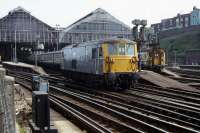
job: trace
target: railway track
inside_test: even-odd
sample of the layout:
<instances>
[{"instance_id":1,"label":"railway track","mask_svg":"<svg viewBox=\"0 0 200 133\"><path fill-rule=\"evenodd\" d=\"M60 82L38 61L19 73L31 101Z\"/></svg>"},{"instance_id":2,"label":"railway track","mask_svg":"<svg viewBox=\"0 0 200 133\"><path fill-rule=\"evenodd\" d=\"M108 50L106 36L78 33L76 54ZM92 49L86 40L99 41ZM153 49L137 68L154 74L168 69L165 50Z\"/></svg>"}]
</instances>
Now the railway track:
<instances>
[{"instance_id":1,"label":"railway track","mask_svg":"<svg viewBox=\"0 0 200 133\"><path fill-rule=\"evenodd\" d=\"M197 70L200 70L200 65L181 65L179 67L182 69Z\"/></svg>"},{"instance_id":2,"label":"railway track","mask_svg":"<svg viewBox=\"0 0 200 133\"><path fill-rule=\"evenodd\" d=\"M189 85L198 88L196 89L200 89L200 71L198 70L185 69L171 68L166 68L169 70L175 73L181 77L176 77L170 76L170 78L171 78L178 81Z\"/></svg>"},{"instance_id":3,"label":"railway track","mask_svg":"<svg viewBox=\"0 0 200 133\"><path fill-rule=\"evenodd\" d=\"M91 132L182 132L200 132L200 125L199 127L200 120L200 104L199 99L200 94L189 91L177 90L172 88L166 89L153 86L138 85L135 89L120 92L100 91L84 87L75 83L71 82L67 82L63 79L59 79L55 77L44 77L50 81L50 95L49 95L51 104L64 114L69 116L73 116L74 122L78 121ZM31 81L30 75L26 76L26 73L21 74L19 73L15 75L10 72L11 76L15 76L19 79L29 82Z\"/></svg>"},{"instance_id":4,"label":"railway track","mask_svg":"<svg viewBox=\"0 0 200 133\"><path fill-rule=\"evenodd\" d=\"M200 71L198 70L191 70L185 69L171 68L166 68L169 70L175 73L180 76L180 77L184 79L184 78L190 82L199 82L200 76Z\"/></svg>"},{"instance_id":5,"label":"railway track","mask_svg":"<svg viewBox=\"0 0 200 133\"><path fill-rule=\"evenodd\" d=\"M61 112L64 116L68 115L67 117L71 119L75 123L84 129L85 129L86 127L87 131L91 132L104 133L102 132L108 133L112 133L112 131L108 129L107 128L100 125L92 119L88 117L82 113L78 111L70 106L67 105L66 102L64 102L57 96L53 94L50 94L49 97L50 102L51 106L53 106L54 109L61 111ZM26 76L24 74L26 73L23 73L23 76L20 76L19 78L19 73L17 74L13 74L12 72L11 76L15 76L17 78L16 81L16 82L24 87L30 91L32 91L31 84L31 80L30 75Z\"/></svg>"},{"instance_id":6,"label":"railway track","mask_svg":"<svg viewBox=\"0 0 200 133\"><path fill-rule=\"evenodd\" d=\"M68 91L66 94L65 92L65 96L55 96L55 97L71 107L72 107L78 111L81 112L95 121L100 125L101 125L108 128L106 129L110 129L113 132L147 132L149 128L153 131L163 131L156 128L157 127L152 127L148 125L145 125L143 122L132 119L128 116L122 113L105 106L102 105L88 99L78 96L75 95L71 93L70 95ZM137 127L132 126L134 125L137 125Z\"/></svg>"}]
</instances>

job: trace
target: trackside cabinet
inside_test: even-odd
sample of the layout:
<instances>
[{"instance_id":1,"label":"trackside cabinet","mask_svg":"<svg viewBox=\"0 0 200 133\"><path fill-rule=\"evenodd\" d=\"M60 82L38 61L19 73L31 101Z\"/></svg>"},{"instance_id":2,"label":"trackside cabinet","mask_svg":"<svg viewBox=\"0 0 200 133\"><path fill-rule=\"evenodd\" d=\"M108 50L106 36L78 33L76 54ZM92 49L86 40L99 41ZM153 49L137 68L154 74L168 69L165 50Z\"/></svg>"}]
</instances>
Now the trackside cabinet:
<instances>
[{"instance_id":1,"label":"trackside cabinet","mask_svg":"<svg viewBox=\"0 0 200 133\"><path fill-rule=\"evenodd\" d=\"M32 96L32 119L33 121L36 125L37 126L41 128L45 127L49 127L50 125L50 119L49 121L50 117L49 108L48 93L41 91L33 91Z\"/></svg>"},{"instance_id":2,"label":"trackside cabinet","mask_svg":"<svg viewBox=\"0 0 200 133\"><path fill-rule=\"evenodd\" d=\"M29 124L31 128L32 132L33 133L57 133L57 129L54 129L53 126L50 125L50 110L48 97L48 93L43 91L33 91L32 94L32 120L29 121Z\"/></svg>"}]
</instances>

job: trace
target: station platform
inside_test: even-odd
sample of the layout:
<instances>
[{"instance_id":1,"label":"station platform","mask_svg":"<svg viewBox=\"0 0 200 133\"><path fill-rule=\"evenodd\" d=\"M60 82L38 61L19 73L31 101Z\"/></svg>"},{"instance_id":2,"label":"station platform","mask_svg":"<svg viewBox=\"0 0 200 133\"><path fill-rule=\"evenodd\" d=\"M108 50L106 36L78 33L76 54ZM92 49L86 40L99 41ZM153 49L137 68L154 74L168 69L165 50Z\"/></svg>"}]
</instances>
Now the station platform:
<instances>
[{"instance_id":1,"label":"station platform","mask_svg":"<svg viewBox=\"0 0 200 133\"><path fill-rule=\"evenodd\" d=\"M58 129L58 133L85 133L85 131L83 131L79 128L64 117L60 114L54 110L52 109L50 109L50 116L51 124L53 124L55 128L56 128ZM30 106L26 108L32 109L31 108L32 102L32 96L31 92L21 86L17 84L16 86L15 84L16 94L14 95L19 95L19 97L20 97L26 101L26 103Z\"/></svg>"},{"instance_id":2,"label":"station platform","mask_svg":"<svg viewBox=\"0 0 200 133\"><path fill-rule=\"evenodd\" d=\"M5 66L9 66L18 67L30 69L37 73L41 75L48 75L43 69L42 67L32 65L20 62L16 63L12 62L3 62L1 63Z\"/></svg>"},{"instance_id":3,"label":"station platform","mask_svg":"<svg viewBox=\"0 0 200 133\"><path fill-rule=\"evenodd\" d=\"M153 84L161 87L168 88L174 88L182 90L194 91L195 92L200 92L200 90L197 89L189 86L189 85L182 83L179 82L175 80L169 78L160 74L150 71L146 70L142 70L142 71L138 73L140 77L140 78Z\"/></svg>"},{"instance_id":4,"label":"station platform","mask_svg":"<svg viewBox=\"0 0 200 133\"><path fill-rule=\"evenodd\" d=\"M164 70L163 68L161 72L167 75L172 76L177 78L181 77L179 75L175 73L164 68Z\"/></svg>"}]
</instances>

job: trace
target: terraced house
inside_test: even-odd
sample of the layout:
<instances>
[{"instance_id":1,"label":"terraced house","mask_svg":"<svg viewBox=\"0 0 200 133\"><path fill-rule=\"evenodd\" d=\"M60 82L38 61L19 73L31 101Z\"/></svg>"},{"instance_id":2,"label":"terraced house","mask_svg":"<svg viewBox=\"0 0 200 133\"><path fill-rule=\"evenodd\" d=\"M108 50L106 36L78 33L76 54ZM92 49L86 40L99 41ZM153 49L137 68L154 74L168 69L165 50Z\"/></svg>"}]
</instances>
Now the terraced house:
<instances>
[{"instance_id":1,"label":"terraced house","mask_svg":"<svg viewBox=\"0 0 200 133\"><path fill-rule=\"evenodd\" d=\"M187 28L193 26L200 25L200 9L196 8L198 7L193 7L193 9L190 13L184 14L177 14L177 16L171 18L163 19L162 18L161 23L152 24L151 26L154 30L155 33L157 33L161 31L163 31L175 29L180 29Z\"/></svg>"}]
</instances>

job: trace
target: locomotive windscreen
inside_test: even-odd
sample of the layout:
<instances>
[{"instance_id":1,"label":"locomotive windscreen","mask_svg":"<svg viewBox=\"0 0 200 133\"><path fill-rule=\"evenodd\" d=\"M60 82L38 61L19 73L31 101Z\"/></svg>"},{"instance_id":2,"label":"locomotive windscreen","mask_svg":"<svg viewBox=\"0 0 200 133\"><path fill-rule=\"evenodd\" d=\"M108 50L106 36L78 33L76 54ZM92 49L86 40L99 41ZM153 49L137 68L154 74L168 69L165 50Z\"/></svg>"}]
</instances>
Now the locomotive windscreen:
<instances>
[{"instance_id":1,"label":"locomotive windscreen","mask_svg":"<svg viewBox=\"0 0 200 133\"><path fill-rule=\"evenodd\" d=\"M109 44L108 48L109 54L110 55L134 55L134 45L130 44Z\"/></svg>"}]
</instances>

